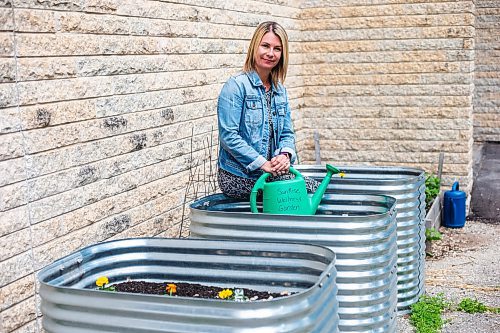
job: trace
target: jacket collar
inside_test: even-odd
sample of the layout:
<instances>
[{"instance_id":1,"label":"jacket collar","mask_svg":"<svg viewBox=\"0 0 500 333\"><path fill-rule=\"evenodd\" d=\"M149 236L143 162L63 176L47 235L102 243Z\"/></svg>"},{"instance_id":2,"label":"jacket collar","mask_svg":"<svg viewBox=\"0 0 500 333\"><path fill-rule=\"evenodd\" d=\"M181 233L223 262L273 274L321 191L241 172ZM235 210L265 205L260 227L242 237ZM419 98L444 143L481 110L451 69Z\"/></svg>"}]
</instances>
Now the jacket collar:
<instances>
[{"instance_id":1,"label":"jacket collar","mask_svg":"<svg viewBox=\"0 0 500 333\"><path fill-rule=\"evenodd\" d=\"M252 70L252 71L246 73L252 85L256 87L263 86L263 83L256 71ZM278 83L278 87L275 87L273 83L271 81L271 91L272 89L273 93L278 94L281 92L280 86Z\"/></svg>"}]
</instances>

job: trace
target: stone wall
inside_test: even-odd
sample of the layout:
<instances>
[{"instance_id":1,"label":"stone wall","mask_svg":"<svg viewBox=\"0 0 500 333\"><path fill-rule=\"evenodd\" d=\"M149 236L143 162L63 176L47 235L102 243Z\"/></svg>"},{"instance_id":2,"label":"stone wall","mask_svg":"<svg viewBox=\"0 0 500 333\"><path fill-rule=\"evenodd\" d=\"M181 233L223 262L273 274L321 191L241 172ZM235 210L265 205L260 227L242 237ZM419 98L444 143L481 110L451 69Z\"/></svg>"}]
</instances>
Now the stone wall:
<instances>
[{"instance_id":1,"label":"stone wall","mask_svg":"<svg viewBox=\"0 0 500 333\"><path fill-rule=\"evenodd\" d=\"M216 98L223 82L242 67L249 38L258 22L273 19L283 24L290 36L291 62L287 81L302 164L314 162L313 131L320 132L323 162L338 164L412 165L435 171L439 152L445 151L445 180L458 179L470 188L472 128L472 74L474 50L474 9L472 1L398 0L335 0L313 1L286 0L230 1L200 0L149 1L115 0L0 0L0 239L0 332L41 332L41 326L35 274L41 267L68 253L97 242L124 237L153 236L177 237L188 232L184 202L214 189L197 181L200 176L212 174L210 159L216 149Z\"/></svg>"},{"instance_id":2,"label":"stone wall","mask_svg":"<svg viewBox=\"0 0 500 333\"><path fill-rule=\"evenodd\" d=\"M0 264L1 332L37 332L41 329L35 273L45 265L66 254L94 243L117 238L145 236L177 237L188 230L187 224L181 228L186 189L198 176L209 173L209 165L193 166L207 159L208 151L212 146L212 157L217 144L216 99L223 82L242 67L250 37L259 22L270 19L280 21L293 37L298 7L287 1L210 1L203 0L155 1L117 0L33 1L0 1L0 66L2 75L0 79ZM205 189L191 189L188 200Z\"/></svg>"},{"instance_id":3,"label":"stone wall","mask_svg":"<svg viewBox=\"0 0 500 333\"><path fill-rule=\"evenodd\" d=\"M472 124L471 119L472 107L474 44L474 1L413 1L403 0L381 1L361 1L318 1L301 12L302 36L303 42L298 47L306 62L298 69L304 77L303 99L296 125L299 130L299 149L305 162L314 162L313 131L319 131L322 160L335 164L356 164L417 166L437 173L440 152L444 152L443 180L447 184L458 179L464 189L471 189Z\"/></svg>"},{"instance_id":4,"label":"stone wall","mask_svg":"<svg viewBox=\"0 0 500 333\"><path fill-rule=\"evenodd\" d=\"M500 1L492 1L476 0L476 37L475 82L474 105L474 141L485 141L500 142Z\"/></svg>"}]
</instances>

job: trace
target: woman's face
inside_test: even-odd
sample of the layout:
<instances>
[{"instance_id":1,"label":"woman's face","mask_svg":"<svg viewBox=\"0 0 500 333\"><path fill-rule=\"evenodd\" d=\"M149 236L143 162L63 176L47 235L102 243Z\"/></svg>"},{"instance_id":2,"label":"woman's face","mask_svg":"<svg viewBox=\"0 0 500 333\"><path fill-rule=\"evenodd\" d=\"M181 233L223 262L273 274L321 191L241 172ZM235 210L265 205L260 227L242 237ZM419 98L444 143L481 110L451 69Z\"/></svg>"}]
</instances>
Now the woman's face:
<instances>
[{"instance_id":1,"label":"woman's face","mask_svg":"<svg viewBox=\"0 0 500 333\"><path fill-rule=\"evenodd\" d=\"M270 72L278 63L282 55L282 46L280 38L272 32L267 32L263 37L257 49L255 57L255 66L258 72Z\"/></svg>"}]
</instances>

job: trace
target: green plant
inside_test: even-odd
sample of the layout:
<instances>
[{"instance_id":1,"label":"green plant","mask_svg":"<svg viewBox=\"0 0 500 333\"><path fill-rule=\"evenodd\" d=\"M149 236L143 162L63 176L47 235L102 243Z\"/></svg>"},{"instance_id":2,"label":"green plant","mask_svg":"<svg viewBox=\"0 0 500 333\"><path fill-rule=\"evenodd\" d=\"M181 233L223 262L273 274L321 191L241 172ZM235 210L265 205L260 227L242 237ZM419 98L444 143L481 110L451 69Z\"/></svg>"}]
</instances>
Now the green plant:
<instances>
[{"instance_id":1,"label":"green plant","mask_svg":"<svg viewBox=\"0 0 500 333\"><path fill-rule=\"evenodd\" d=\"M477 299L465 298L460 301L460 302L457 307L457 311L462 311L468 313L482 313L487 312L500 313L500 308L490 307L480 302Z\"/></svg>"},{"instance_id":2,"label":"green plant","mask_svg":"<svg viewBox=\"0 0 500 333\"><path fill-rule=\"evenodd\" d=\"M443 294L439 294L436 296L432 296L424 295L420 297L419 301L411 306L412 312L410 316L410 322L416 329L416 333L438 333L444 324L443 320L441 316L444 310L449 307L449 302L444 298Z\"/></svg>"},{"instance_id":3,"label":"green plant","mask_svg":"<svg viewBox=\"0 0 500 333\"><path fill-rule=\"evenodd\" d=\"M441 182L440 178L432 174L426 173L425 187L426 201L426 210L429 210L432 202L439 194Z\"/></svg>"},{"instance_id":4,"label":"green plant","mask_svg":"<svg viewBox=\"0 0 500 333\"><path fill-rule=\"evenodd\" d=\"M442 239L442 235L439 231L434 228L428 228L430 229L426 229L425 232L426 240L429 241L440 240Z\"/></svg>"},{"instance_id":5,"label":"green plant","mask_svg":"<svg viewBox=\"0 0 500 333\"><path fill-rule=\"evenodd\" d=\"M467 298L465 298L461 300L462 301L458 304L457 309L457 310L462 311L468 313L483 313L487 311L487 307L482 303L475 299Z\"/></svg>"}]
</instances>

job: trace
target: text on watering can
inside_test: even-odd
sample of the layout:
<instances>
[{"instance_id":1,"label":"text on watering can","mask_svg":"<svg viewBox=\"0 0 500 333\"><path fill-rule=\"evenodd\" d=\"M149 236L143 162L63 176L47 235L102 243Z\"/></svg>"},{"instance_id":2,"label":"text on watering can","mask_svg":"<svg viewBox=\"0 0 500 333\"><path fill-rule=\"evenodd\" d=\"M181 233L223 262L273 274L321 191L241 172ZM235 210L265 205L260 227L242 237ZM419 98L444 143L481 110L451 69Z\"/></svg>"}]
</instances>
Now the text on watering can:
<instances>
[{"instance_id":1,"label":"text on watering can","mask_svg":"<svg viewBox=\"0 0 500 333\"><path fill-rule=\"evenodd\" d=\"M291 187L284 189L277 189L278 195L279 195L276 199L279 206L279 211L282 212L291 211L295 211L299 210L299 204L302 200L299 189Z\"/></svg>"}]
</instances>

